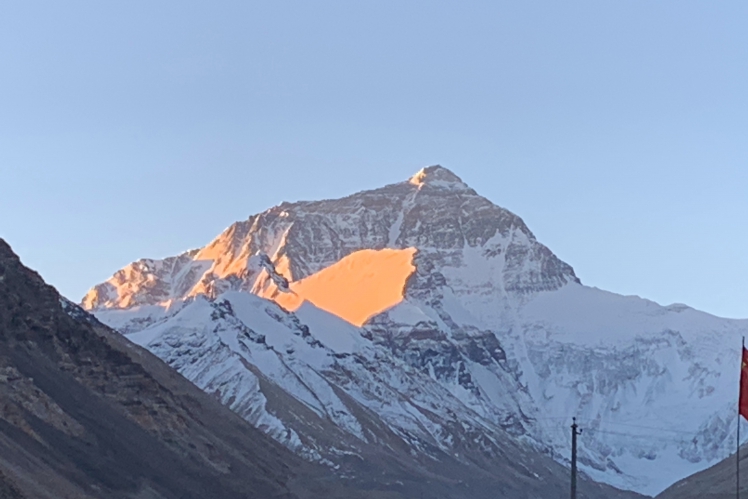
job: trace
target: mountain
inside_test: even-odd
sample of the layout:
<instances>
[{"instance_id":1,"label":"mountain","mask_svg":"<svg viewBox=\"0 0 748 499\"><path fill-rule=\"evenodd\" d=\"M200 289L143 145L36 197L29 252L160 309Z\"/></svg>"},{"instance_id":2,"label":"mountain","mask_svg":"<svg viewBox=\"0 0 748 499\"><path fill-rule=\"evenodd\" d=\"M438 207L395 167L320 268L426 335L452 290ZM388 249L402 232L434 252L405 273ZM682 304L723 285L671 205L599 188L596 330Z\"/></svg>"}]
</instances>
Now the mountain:
<instances>
[{"instance_id":1,"label":"mountain","mask_svg":"<svg viewBox=\"0 0 748 499\"><path fill-rule=\"evenodd\" d=\"M733 455L705 470L677 482L657 496L657 499L732 499L736 497L736 457L733 452ZM748 448L742 447L740 455L740 489L741 497L748 497L748 459L746 459Z\"/></svg>"},{"instance_id":2,"label":"mountain","mask_svg":"<svg viewBox=\"0 0 748 499\"><path fill-rule=\"evenodd\" d=\"M423 169L407 181L333 200L285 203L232 225L205 247L162 260L138 260L86 294L81 304L104 322L150 350L261 429L309 460L345 468L345 456L395 446L428 465L448 454L471 469L492 470L508 444L539 451L561 463L569 464L569 423L575 415L585 430L580 438L580 467L590 478L641 493L657 494L670 484L725 457L733 440L740 337L748 332L748 321L721 319L682 305L663 306L637 297L619 295L583 285L570 267L539 242L520 218L476 193L451 171L437 165ZM367 433L372 424L392 434L391 443Z\"/></svg>"},{"instance_id":3,"label":"mountain","mask_svg":"<svg viewBox=\"0 0 748 499\"><path fill-rule=\"evenodd\" d=\"M446 455L429 467L406 453L400 440L367 408L355 406L341 392L338 399L359 410L357 421L370 424L357 429L378 442L359 453L349 452L351 436L331 425L255 370L258 365L269 371L283 366L274 362L270 343L240 323L238 317L259 311L266 312L264 328L274 335L291 334L308 357L321 356L324 349L295 318L267 300L243 293L210 302L200 296L173 319L168 331L150 344L157 353L161 344L178 370L190 374L220 371L225 379L212 378L216 392L205 393L156 357L105 326L45 284L39 276L25 267L4 241L0 240L0 497L17 499L58 498L186 499L211 497L308 499L337 498L400 499L422 497L461 499L490 497L543 498L553 499L565 496L567 473L559 464L507 438L488 442L499 458L480 468ZM234 390L238 400L258 387L252 382L262 384L263 409L272 405L299 419L301 428L318 425L314 436L339 451L336 457L345 467L309 463L320 455L299 457L220 404L220 390ZM633 498L637 496L582 480L582 498ZM256 351L256 365L232 362L239 357L225 345L238 346L240 341ZM202 339L196 327L202 312L209 312L210 329ZM266 412L257 423L263 430L273 427L274 418ZM299 385L315 385L314 371L301 372L307 378L296 380ZM334 421L346 421L343 404ZM176 330L183 319L189 327L180 334ZM243 416L248 416L230 400L226 403ZM166 347L171 341L180 346L174 350ZM293 440L293 429L288 425L288 437ZM480 438L476 428L471 436Z\"/></svg>"},{"instance_id":4,"label":"mountain","mask_svg":"<svg viewBox=\"0 0 748 499\"><path fill-rule=\"evenodd\" d=\"M302 486L297 476L309 466L234 415L153 356L101 324L78 307L62 298L35 273L24 267L8 245L0 239L0 489L2 497L43 498L111 498L296 497L294 488Z\"/></svg>"},{"instance_id":5,"label":"mountain","mask_svg":"<svg viewBox=\"0 0 748 499\"><path fill-rule=\"evenodd\" d=\"M287 499L350 498L402 499L413 496L404 485L388 486L388 469L372 467L386 481L374 485L350 480L344 483L327 468L307 462L265 435L147 351L102 324L80 308L62 297L35 273L24 266L5 242L0 238L0 497L15 499L98 499L283 498Z\"/></svg>"},{"instance_id":6,"label":"mountain","mask_svg":"<svg viewBox=\"0 0 748 499\"><path fill-rule=\"evenodd\" d=\"M342 199L315 202L285 203L230 227L206 247L163 260L141 260L121 270L105 283L94 287L82 301L86 309L125 309L135 306L154 305L201 294L213 297L228 289L240 289L260 293L273 283L264 271L267 265L262 256L268 256L278 273L290 281L298 281L336 263L349 254L363 249L412 248L427 252L437 267L444 270L455 269L465 282L459 291L469 292L474 280L482 284L501 285L500 295L518 295L545 290L555 290L570 282L578 282L571 267L564 263L538 242L520 218L479 196L450 171L441 167L431 167L423 170L408 181L357 194ZM490 275L468 276L458 270L464 258L488 263Z\"/></svg>"}]
</instances>

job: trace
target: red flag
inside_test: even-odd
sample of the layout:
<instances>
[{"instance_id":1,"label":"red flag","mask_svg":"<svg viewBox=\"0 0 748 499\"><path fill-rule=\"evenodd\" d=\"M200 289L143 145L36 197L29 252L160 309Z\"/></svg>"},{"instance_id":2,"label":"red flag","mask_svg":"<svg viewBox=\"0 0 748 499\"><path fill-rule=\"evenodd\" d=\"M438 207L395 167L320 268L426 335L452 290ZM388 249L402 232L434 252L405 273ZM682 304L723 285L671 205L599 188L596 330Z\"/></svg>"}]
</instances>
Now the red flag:
<instances>
[{"instance_id":1,"label":"red flag","mask_svg":"<svg viewBox=\"0 0 748 499\"><path fill-rule=\"evenodd\" d=\"M741 369L739 402L739 414L748 420L748 350L744 346L742 352Z\"/></svg>"}]
</instances>

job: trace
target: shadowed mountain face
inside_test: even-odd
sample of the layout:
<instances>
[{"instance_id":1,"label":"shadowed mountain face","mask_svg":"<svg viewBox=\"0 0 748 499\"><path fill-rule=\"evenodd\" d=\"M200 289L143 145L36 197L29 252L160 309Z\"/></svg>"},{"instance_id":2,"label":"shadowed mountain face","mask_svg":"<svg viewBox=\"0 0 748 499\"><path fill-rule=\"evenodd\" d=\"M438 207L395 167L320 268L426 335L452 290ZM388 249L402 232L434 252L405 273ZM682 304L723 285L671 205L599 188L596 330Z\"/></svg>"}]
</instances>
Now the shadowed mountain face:
<instances>
[{"instance_id":1,"label":"shadowed mountain face","mask_svg":"<svg viewBox=\"0 0 748 499\"><path fill-rule=\"evenodd\" d=\"M303 462L188 382L152 355L101 324L81 310L65 301L36 274L23 266L5 242L0 239L0 498L139 498L146 499L199 498L277 498L314 497L318 486L303 477L316 476L325 481L325 473Z\"/></svg>"}]
</instances>

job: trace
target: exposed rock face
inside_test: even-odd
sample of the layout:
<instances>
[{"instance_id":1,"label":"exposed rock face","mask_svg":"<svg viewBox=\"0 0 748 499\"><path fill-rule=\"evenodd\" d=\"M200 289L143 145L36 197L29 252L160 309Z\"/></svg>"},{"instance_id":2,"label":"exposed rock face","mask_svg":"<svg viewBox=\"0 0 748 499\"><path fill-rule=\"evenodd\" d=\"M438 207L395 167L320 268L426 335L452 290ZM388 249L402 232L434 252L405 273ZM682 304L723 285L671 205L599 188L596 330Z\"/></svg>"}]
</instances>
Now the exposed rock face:
<instances>
[{"instance_id":1,"label":"exposed rock face","mask_svg":"<svg viewBox=\"0 0 748 499\"><path fill-rule=\"evenodd\" d=\"M594 479L653 495L671 483L726 456L735 426L734 403L740 336L748 333L748 321L719 319L683 306L663 307L637 297L625 297L581 285L572 268L539 243L519 217L481 197L447 169L437 166L424 169L407 181L335 200L285 203L231 226L208 246L164 261L140 260L89 292L82 303L101 319L159 355L209 392L219 391L223 402L305 458L344 466L332 447L313 435L322 424L367 445L375 444L363 428L370 426L356 404L379 416L376 425L392 433L412 455L433 460L438 453L475 457L480 451L497 460L494 448L473 437L475 427L498 443L507 434L563 463L568 463L568 424L576 415L585 429L580 442L581 468ZM400 302L368 319L362 328L342 327L318 308L303 305L294 316L276 308L269 324L266 312L247 314L233 328L248 328L272 346L273 364L261 362L262 345L223 335L225 330L203 307L239 302L249 293L279 301L306 279L314 280L365 250L416 249ZM278 338L297 337L291 332L272 334L285 321L297 321L308 330L303 340L322 344L317 350ZM273 403L281 392L318 415L317 423ZM226 361L190 346L194 342L232 352L239 370L229 375ZM316 378L319 384L297 383Z\"/></svg>"}]
</instances>

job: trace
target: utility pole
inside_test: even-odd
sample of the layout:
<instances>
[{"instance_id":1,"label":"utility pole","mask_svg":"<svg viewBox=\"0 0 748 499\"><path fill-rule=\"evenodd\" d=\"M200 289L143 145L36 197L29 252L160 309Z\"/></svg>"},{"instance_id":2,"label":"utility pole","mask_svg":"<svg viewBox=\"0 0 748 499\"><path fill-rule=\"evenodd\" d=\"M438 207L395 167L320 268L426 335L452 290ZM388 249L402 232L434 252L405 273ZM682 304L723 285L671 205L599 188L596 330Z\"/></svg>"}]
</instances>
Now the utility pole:
<instances>
[{"instance_id":1,"label":"utility pole","mask_svg":"<svg viewBox=\"0 0 748 499\"><path fill-rule=\"evenodd\" d=\"M572 443L571 466L571 499L576 499L577 497L577 436L581 434L582 430L579 431L575 416L573 419L573 423L571 427L572 431Z\"/></svg>"}]
</instances>

